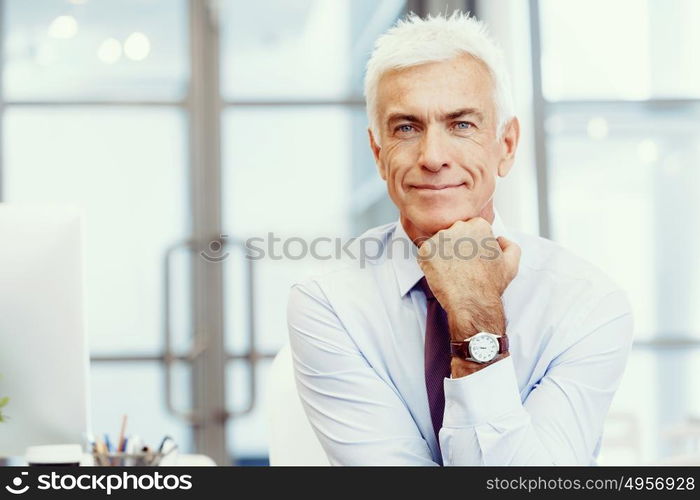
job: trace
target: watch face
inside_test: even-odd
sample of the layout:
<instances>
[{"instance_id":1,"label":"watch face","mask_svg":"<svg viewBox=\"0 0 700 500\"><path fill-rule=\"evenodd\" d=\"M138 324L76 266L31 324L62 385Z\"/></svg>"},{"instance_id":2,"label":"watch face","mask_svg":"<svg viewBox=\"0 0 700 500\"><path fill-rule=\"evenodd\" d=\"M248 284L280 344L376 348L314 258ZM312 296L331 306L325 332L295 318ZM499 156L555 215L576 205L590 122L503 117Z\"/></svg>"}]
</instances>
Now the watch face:
<instances>
[{"instance_id":1,"label":"watch face","mask_svg":"<svg viewBox=\"0 0 700 500\"><path fill-rule=\"evenodd\" d=\"M482 363L490 361L495 358L498 353L499 347L498 340L493 336L487 333L482 332L472 337L469 343L469 348L470 356L475 360Z\"/></svg>"}]
</instances>

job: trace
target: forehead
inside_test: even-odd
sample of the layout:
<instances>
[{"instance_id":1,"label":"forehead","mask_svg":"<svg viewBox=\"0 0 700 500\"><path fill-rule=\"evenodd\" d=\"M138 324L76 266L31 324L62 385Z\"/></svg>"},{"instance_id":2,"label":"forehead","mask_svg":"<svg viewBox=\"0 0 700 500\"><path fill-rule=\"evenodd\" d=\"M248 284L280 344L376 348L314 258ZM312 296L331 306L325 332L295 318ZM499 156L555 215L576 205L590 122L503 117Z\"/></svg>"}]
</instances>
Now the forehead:
<instances>
[{"instance_id":1,"label":"forehead","mask_svg":"<svg viewBox=\"0 0 700 500\"><path fill-rule=\"evenodd\" d=\"M443 112L462 107L471 107L481 109L486 116L492 115L495 108L493 100L493 82L490 72L484 63L470 55L464 54L449 60L424 64L412 67L391 70L382 75L377 90L377 109L381 118L388 111L403 111L413 113L434 112Z\"/></svg>"}]
</instances>

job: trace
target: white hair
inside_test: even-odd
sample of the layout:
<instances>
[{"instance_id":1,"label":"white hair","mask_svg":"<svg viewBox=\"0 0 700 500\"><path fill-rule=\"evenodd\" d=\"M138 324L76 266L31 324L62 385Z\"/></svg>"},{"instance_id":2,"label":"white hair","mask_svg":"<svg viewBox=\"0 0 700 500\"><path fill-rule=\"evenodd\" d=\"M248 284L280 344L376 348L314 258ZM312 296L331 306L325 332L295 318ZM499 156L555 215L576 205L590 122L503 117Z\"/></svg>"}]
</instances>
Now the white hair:
<instances>
[{"instance_id":1,"label":"white hair","mask_svg":"<svg viewBox=\"0 0 700 500\"><path fill-rule=\"evenodd\" d=\"M390 70L410 67L433 62L445 61L466 53L480 60L489 70L494 84L493 95L496 110L497 126L497 135L500 137L508 120L514 116L513 102L509 78L501 50L491 38L484 23L466 13L457 10L448 18L443 15L429 16L424 19L413 13L400 20L376 41L372 54L367 64L364 87L369 125L378 144L379 140L378 129L377 102L378 84L383 74Z\"/></svg>"}]
</instances>

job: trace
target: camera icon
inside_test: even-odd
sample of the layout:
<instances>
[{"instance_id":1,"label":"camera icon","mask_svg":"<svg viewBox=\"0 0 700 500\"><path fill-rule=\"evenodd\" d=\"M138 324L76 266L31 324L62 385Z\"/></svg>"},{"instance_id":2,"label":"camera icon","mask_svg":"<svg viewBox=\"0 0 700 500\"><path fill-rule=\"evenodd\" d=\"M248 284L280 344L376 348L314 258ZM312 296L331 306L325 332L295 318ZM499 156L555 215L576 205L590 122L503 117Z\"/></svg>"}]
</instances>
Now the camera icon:
<instances>
[{"instance_id":1,"label":"camera icon","mask_svg":"<svg viewBox=\"0 0 700 500\"><path fill-rule=\"evenodd\" d=\"M13 478L12 482L12 486L6 485L5 487L7 491L13 494L22 494L29 490L29 485L21 486L23 482L23 476L27 476L29 472L21 472L21 476Z\"/></svg>"},{"instance_id":2,"label":"camera icon","mask_svg":"<svg viewBox=\"0 0 700 500\"><path fill-rule=\"evenodd\" d=\"M215 263L219 263L225 260L229 257L230 253L228 252L223 252L224 248L224 240L229 236L225 234L221 234L219 238L211 241L208 245L208 249L200 252L200 256L206 261Z\"/></svg>"}]
</instances>

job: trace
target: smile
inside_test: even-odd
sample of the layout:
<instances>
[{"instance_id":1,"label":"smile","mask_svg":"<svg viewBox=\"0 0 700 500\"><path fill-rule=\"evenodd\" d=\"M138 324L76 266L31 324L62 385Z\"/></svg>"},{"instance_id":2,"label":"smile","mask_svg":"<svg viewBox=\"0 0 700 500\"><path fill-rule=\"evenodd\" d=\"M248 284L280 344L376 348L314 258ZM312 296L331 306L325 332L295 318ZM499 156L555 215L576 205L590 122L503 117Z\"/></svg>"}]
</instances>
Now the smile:
<instances>
[{"instance_id":1,"label":"smile","mask_svg":"<svg viewBox=\"0 0 700 500\"><path fill-rule=\"evenodd\" d=\"M461 187L465 185L465 183L455 183L453 184L418 184L411 186L415 189L425 190L430 191L440 191L457 188Z\"/></svg>"}]
</instances>

